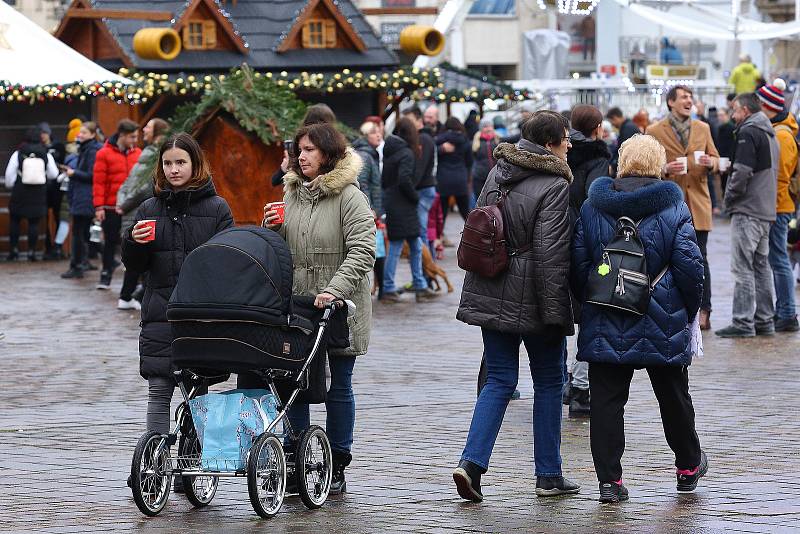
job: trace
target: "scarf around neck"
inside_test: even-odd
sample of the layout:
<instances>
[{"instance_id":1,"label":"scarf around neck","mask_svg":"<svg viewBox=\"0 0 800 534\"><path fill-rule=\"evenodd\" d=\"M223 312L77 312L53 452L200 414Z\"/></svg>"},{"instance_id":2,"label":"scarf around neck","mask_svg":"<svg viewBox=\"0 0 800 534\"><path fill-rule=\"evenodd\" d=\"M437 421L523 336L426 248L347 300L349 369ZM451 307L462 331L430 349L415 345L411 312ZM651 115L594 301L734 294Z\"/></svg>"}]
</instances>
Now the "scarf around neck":
<instances>
[{"instance_id":1,"label":"scarf around neck","mask_svg":"<svg viewBox=\"0 0 800 534\"><path fill-rule=\"evenodd\" d=\"M682 121L673 113L669 113L669 120L670 124L675 131L684 149L688 146L692 120L691 122L691 116Z\"/></svg>"}]
</instances>

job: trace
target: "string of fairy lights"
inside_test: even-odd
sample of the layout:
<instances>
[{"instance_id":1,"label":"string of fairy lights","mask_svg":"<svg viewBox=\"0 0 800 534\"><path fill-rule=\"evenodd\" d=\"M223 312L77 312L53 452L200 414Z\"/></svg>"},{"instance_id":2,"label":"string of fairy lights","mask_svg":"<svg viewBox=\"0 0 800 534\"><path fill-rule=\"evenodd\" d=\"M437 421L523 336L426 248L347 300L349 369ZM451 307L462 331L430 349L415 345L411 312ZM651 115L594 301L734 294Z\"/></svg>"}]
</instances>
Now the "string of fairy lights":
<instances>
[{"instance_id":1,"label":"string of fairy lights","mask_svg":"<svg viewBox=\"0 0 800 534\"><path fill-rule=\"evenodd\" d=\"M338 72L314 73L308 72L290 73L286 71L276 72L255 73L256 77L272 78L277 85L297 91L332 93L341 91L364 90L383 90L391 101L397 98L410 96L416 100L431 99L443 102L463 102L490 99L500 99L518 101L533 98L528 92L493 84L490 89L473 86L466 88L447 88L440 68L424 69L413 67L405 67L389 72L361 72L345 68ZM106 97L118 103L142 104L162 95L200 95L211 88L213 83L226 79L227 74L187 74L145 73L122 68L118 74L134 82L131 86L120 82L101 82L86 83L78 81L72 83L25 86L10 83L0 80L0 102L33 104L48 101L84 101L89 98Z\"/></svg>"}]
</instances>

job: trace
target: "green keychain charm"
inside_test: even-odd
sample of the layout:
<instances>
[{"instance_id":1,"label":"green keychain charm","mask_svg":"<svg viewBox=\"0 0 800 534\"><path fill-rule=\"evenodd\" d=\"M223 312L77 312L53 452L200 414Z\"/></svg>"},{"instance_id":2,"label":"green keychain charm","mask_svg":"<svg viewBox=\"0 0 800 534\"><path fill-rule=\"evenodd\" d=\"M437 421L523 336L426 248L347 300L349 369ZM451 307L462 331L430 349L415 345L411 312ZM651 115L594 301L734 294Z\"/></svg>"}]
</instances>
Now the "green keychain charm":
<instances>
[{"instance_id":1,"label":"green keychain charm","mask_svg":"<svg viewBox=\"0 0 800 534\"><path fill-rule=\"evenodd\" d=\"M609 274L611 269L609 265L605 263L603 263L598 267L597 271L599 275L604 276L608 275Z\"/></svg>"}]
</instances>

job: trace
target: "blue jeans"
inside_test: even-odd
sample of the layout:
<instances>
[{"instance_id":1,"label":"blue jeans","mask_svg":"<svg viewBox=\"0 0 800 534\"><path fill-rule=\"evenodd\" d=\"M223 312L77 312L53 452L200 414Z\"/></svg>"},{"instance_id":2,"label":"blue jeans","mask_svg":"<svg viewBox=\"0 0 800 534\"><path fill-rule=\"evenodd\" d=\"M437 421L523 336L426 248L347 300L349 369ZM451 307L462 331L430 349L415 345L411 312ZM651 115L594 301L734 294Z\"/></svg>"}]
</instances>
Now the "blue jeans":
<instances>
[{"instance_id":1,"label":"blue jeans","mask_svg":"<svg viewBox=\"0 0 800 534\"><path fill-rule=\"evenodd\" d=\"M772 269L776 296L776 315L778 319L790 319L796 316L794 290L794 277L787 249L787 241L788 225L793 215L788 213L779 213L769 232L769 263Z\"/></svg>"},{"instance_id":2,"label":"blue jeans","mask_svg":"<svg viewBox=\"0 0 800 534\"><path fill-rule=\"evenodd\" d=\"M384 293L389 292L395 292L397 288L395 284L395 275L398 262L402 251L403 243L407 242L409 246L409 261L411 269L414 289L418 290L427 288L427 283L424 277L422 266L422 240L418 238L399 240L389 242L389 250L386 259L383 285Z\"/></svg>"},{"instance_id":3,"label":"blue jeans","mask_svg":"<svg viewBox=\"0 0 800 534\"><path fill-rule=\"evenodd\" d=\"M436 191L435 185L417 190L419 197L417 210L420 223L420 229L422 238L424 242L427 242L427 231L429 212L435 199Z\"/></svg>"},{"instance_id":4,"label":"blue jeans","mask_svg":"<svg viewBox=\"0 0 800 534\"><path fill-rule=\"evenodd\" d=\"M561 438L561 391L565 380L566 368L566 338L560 337L510 334L482 328L487 374L487 380L477 400L462 458L487 469L491 453L501 426L507 406L518 383L520 341L524 343L529 356L534 388L533 426L535 471L536 476L561 476L560 442Z\"/></svg>"},{"instance_id":5,"label":"blue jeans","mask_svg":"<svg viewBox=\"0 0 800 534\"><path fill-rule=\"evenodd\" d=\"M349 453L352 446L355 421L355 400L352 388L352 377L356 356L329 356L329 362L331 381L327 396L326 405L327 416L326 421L326 432L334 451ZM309 405L304 403L294 403L287 415L294 431L299 432L310 427L310 418Z\"/></svg>"}]
</instances>

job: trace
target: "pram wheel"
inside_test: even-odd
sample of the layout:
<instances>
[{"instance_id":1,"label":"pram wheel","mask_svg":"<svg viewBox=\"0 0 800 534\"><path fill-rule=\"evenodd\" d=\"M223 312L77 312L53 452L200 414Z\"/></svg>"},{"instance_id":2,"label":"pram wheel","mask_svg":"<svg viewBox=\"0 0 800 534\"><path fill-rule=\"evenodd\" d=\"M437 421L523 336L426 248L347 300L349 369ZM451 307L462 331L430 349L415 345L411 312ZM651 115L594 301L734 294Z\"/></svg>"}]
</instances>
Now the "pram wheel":
<instances>
[{"instance_id":1,"label":"pram wheel","mask_svg":"<svg viewBox=\"0 0 800 534\"><path fill-rule=\"evenodd\" d=\"M194 507L203 507L209 504L213 499L217 490L219 478L211 476L182 476L185 496ZM184 434L179 442L179 467L183 469L202 470L201 456L202 447L192 424L191 430Z\"/></svg>"},{"instance_id":2,"label":"pram wheel","mask_svg":"<svg viewBox=\"0 0 800 534\"><path fill-rule=\"evenodd\" d=\"M328 497L332 478L332 453L329 440L324 430L318 426L311 426L301 434L297 447L294 472L300 497L305 506L310 509L315 509L321 507Z\"/></svg>"},{"instance_id":3,"label":"pram wheel","mask_svg":"<svg viewBox=\"0 0 800 534\"><path fill-rule=\"evenodd\" d=\"M286 484L286 462L282 445L279 439L271 433L265 433L257 438L249 453L247 468L247 475L249 495L253 508L258 515L264 518L270 518L277 514L281 507L285 496Z\"/></svg>"},{"instance_id":4,"label":"pram wheel","mask_svg":"<svg viewBox=\"0 0 800 534\"><path fill-rule=\"evenodd\" d=\"M165 472L170 468L170 454L166 437L155 431L148 431L140 439L135 449L132 461L131 470L132 493L136 504L143 514L150 516L154 516L160 513L167 503L171 489L172 475Z\"/></svg>"}]
</instances>

